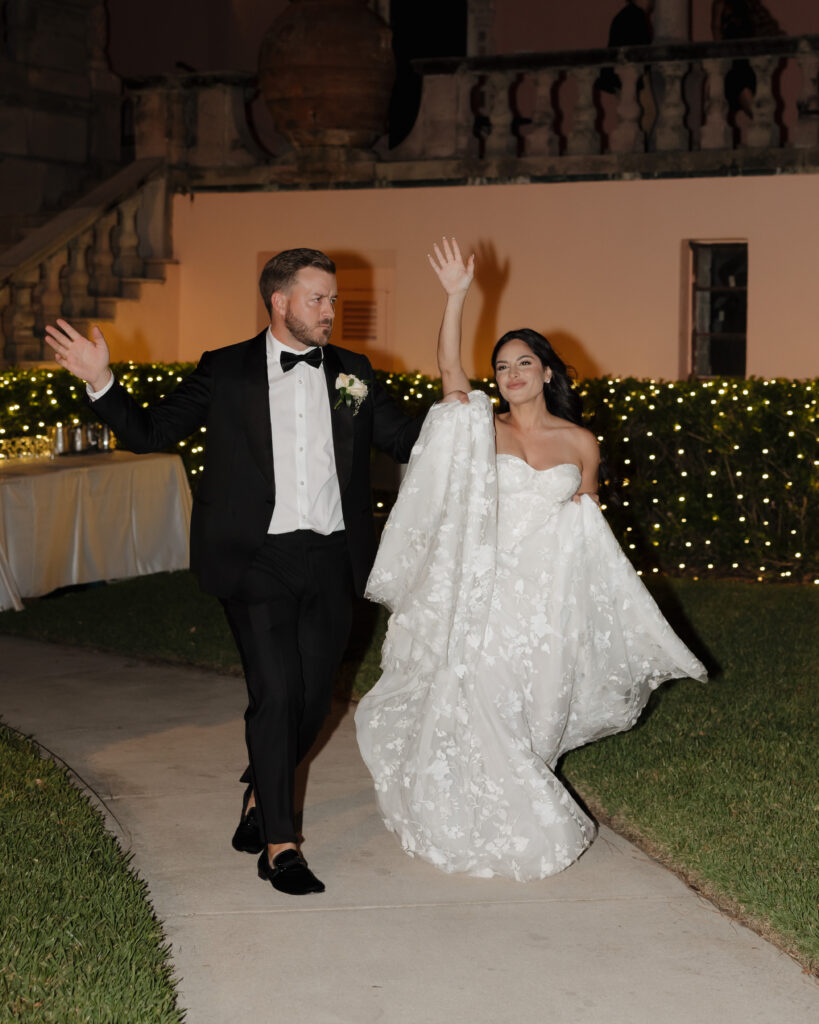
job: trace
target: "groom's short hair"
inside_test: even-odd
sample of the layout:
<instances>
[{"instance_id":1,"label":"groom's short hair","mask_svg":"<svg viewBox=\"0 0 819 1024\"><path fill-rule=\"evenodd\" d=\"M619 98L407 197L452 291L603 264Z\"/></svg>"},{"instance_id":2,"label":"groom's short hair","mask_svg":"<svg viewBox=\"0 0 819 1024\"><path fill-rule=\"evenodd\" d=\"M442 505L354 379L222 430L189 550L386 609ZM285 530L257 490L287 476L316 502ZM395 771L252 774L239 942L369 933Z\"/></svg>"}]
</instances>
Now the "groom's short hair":
<instances>
[{"instance_id":1,"label":"groom's short hair","mask_svg":"<svg viewBox=\"0 0 819 1024\"><path fill-rule=\"evenodd\" d=\"M268 314L271 312L271 297L274 292L288 290L299 270L307 267L315 267L331 274L337 273L335 263L322 251L306 248L296 248L282 251L267 261L260 276L259 289Z\"/></svg>"}]
</instances>

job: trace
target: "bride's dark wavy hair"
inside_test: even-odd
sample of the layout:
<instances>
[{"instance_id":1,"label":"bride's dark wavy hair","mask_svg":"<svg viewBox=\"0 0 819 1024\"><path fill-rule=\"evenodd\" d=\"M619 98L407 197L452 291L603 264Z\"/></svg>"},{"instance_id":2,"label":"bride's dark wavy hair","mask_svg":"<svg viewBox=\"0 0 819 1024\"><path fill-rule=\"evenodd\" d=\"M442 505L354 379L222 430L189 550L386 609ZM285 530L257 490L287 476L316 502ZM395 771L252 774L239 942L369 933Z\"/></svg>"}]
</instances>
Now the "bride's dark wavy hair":
<instances>
[{"instance_id":1,"label":"bride's dark wavy hair","mask_svg":"<svg viewBox=\"0 0 819 1024\"><path fill-rule=\"evenodd\" d=\"M584 426L582 415L582 399L572 383L577 372L561 360L545 337L532 329L522 329L508 332L499 339L492 352L491 363L494 373L499 350L508 342L515 339L523 341L544 366L552 368L552 377L548 384L544 383L543 392L547 408L550 413L580 426ZM620 506L619 482L602 449L598 477L600 482L608 485L607 501ZM497 411L505 413L510 405L500 396Z\"/></svg>"},{"instance_id":2,"label":"bride's dark wavy hair","mask_svg":"<svg viewBox=\"0 0 819 1024\"><path fill-rule=\"evenodd\" d=\"M555 352L550 343L543 335L531 329L521 329L507 332L498 340L492 352L491 361L493 372L495 371L498 353L505 344L512 340L518 339L524 342L545 367L552 368L552 379L542 387L547 409L550 413L583 427L582 412L582 401L577 391L573 388L572 379L575 375L574 369L566 365ZM506 412L510 407L502 397L499 399L498 412Z\"/></svg>"}]
</instances>

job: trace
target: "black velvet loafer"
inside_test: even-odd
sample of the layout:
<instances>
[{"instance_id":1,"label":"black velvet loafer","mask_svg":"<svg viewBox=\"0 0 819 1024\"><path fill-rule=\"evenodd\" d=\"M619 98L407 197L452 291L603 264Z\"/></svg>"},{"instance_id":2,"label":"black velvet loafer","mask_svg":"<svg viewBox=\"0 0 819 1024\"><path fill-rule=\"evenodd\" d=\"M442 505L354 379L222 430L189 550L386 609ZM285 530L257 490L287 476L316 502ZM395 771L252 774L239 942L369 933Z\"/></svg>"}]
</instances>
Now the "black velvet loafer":
<instances>
[{"instance_id":1,"label":"black velvet loafer","mask_svg":"<svg viewBox=\"0 0 819 1024\"><path fill-rule=\"evenodd\" d=\"M241 817L232 839L232 845L235 850L252 854L257 854L264 849L264 844L260 829L256 807L246 808L253 787L248 787L244 794Z\"/></svg>"},{"instance_id":2,"label":"black velvet loafer","mask_svg":"<svg viewBox=\"0 0 819 1024\"><path fill-rule=\"evenodd\" d=\"M302 895L325 892L325 886L313 873L298 850L286 849L275 857L271 866L266 851L262 852L258 862L258 871L259 877L270 882L275 889L290 895Z\"/></svg>"}]
</instances>

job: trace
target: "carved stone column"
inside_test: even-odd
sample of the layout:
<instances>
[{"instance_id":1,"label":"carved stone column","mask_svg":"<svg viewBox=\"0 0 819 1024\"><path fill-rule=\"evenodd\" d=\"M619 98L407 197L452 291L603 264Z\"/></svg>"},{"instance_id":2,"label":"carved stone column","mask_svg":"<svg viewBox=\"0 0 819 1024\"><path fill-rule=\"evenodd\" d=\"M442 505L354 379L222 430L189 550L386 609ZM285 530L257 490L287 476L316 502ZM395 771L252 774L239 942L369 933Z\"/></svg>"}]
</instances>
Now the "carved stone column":
<instances>
[{"instance_id":1,"label":"carved stone column","mask_svg":"<svg viewBox=\"0 0 819 1024\"><path fill-rule=\"evenodd\" d=\"M46 324L53 324L58 317L62 316L64 299L61 284L62 271L68 261L68 248L63 248L47 258L41 266L41 275L40 280L33 292L33 302L35 314L35 329L39 332L43 332Z\"/></svg>"},{"instance_id":2,"label":"carved stone column","mask_svg":"<svg viewBox=\"0 0 819 1024\"><path fill-rule=\"evenodd\" d=\"M733 135L731 126L728 121L729 109L724 90L724 78L731 65L731 60L722 58L702 60L702 64L707 76L706 89L705 119L700 132L700 149L714 149L731 148Z\"/></svg>"},{"instance_id":3,"label":"carved stone column","mask_svg":"<svg viewBox=\"0 0 819 1024\"><path fill-rule=\"evenodd\" d=\"M557 73L552 69L541 69L533 73L534 83L534 99L531 129L524 135L525 156L556 155L559 151L559 140L554 130L554 113L552 105L552 91Z\"/></svg>"},{"instance_id":4,"label":"carved stone column","mask_svg":"<svg viewBox=\"0 0 819 1024\"><path fill-rule=\"evenodd\" d=\"M642 110L638 98L638 86L642 70L639 65L625 63L617 66L617 73L621 81L621 94L617 109L619 122L609 135L610 151L619 153L632 152L642 152L645 147L645 136L640 124Z\"/></svg>"},{"instance_id":5,"label":"carved stone column","mask_svg":"<svg viewBox=\"0 0 819 1024\"><path fill-rule=\"evenodd\" d=\"M100 217L94 227L94 241L90 256L91 270L91 279L89 290L94 296L116 296L118 292L118 283L113 270L114 255L112 248L112 233L118 217L115 210Z\"/></svg>"},{"instance_id":6,"label":"carved stone column","mask_svg":"<svg viewBox=\"0 0 819 1024\"><path fill-rule=\"evenodd\" d=\"M517 139L512 130L513 113L510 102L510 75L504 72L494 72L487 76L487 81L484 87L485 107L490 123L489 133L485 145L485 156L491 158L517 155Z\"/></svg>"},{"instance_id":7,"label":"carved stone column","mask_svg":"<svg viewBox=\"0 0 819 1024\"><path fill-rule=\"evenodd\" d=\"M682 80L688 68L686 62L670 61L657 65L663 80L662 101L659 106L657 119L654 131L655 147L657 151L668 151L689 150L689 133L685 126L685 107L682 96Z\"/></svg>"},{"instance_id":8,"label":"carved stone column","mask_svg":"<svg viewBox=\"0 0 819 1024\"><path fill-rule=\"evenodd\" d=\"M6 334L5 357L11 363L27 362L41 359L43 343L35 334L35 318L33 304L33 292L39 280L39 268L22 273L13 279L11 286L11 301L6 311Z\"/></svg>"},{"instance_id":9,"label":"carved stone column","mask_svg":"<svg viewBox=\"0 0 819 1024\"><path fill-rule=\"evenodd\" d=\"M573 69L571 73L572 78L577 84L577 98L573 115L572 128L567 140L567 153L571 155L595 154L600 152L600 137L595 126L597 117L593 89L600 68L595 65Z\"/></svg>"},{"instance_id":10,"label":"carved stone column","mask_svg":"<svg viewBox=\"0 0 819 1024\"><path fill-rule=\"evenodd\" d=\"M90 277L87 265L87 256L93 234L89 229L68 244L68 268L66 274L66 291L64 305L68 317L78 319L93 315L94 311L94 303L89 293Z\"/></svg>"},{"instance_id":11,"label":"carved stone column","mask_svg":"<svg viewBox=\"0 0 819 1024\"><path fill-rule=\"evenodd\" d=\"M141 200L138 207L136 219L136 226L139 238L139 254L144 262L168 260L172 258L173 251L172 228L172 192L166 175L158 175L147 182L141 189Z\"/></svg>"},{"instance_id":12,"label":"carved stone column","mask_svg":"<svg viewBox=\"0 0 819 1024\"><path fill-rule=\"evenodd\" d=\"M119 227L117 241L117 254L113 265L114 273L121 278L138 278L142 276L143 270L142 260L139 251L139 237L137 229L136 220L142 196L138 193L121 203L119 207Z\"/></svg>"},{"instance_id":13,"label":"carved stone column","mask_svg":"<svg viewBox=\"0 0 819 1024\"><path fill-rule=\"evenodd\" d=\"M752 102L753 120L748 126L745 136L746 146L757 148L776 147L779 143L779 129L774 120L775 106L771 80L778 58L768 55L750 57L750 64L756 76L756 88Z\"/></svg>"}]
</instances>

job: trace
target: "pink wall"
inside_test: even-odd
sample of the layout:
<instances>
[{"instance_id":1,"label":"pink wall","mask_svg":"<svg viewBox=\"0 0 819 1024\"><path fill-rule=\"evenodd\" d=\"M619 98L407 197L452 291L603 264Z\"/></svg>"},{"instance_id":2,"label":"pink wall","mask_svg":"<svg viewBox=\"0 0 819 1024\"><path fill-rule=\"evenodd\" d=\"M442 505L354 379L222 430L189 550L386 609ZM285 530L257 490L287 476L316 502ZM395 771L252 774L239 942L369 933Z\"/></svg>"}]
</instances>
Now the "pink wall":
<instances>
[{"instance_id":1,"label":"pink wall","mask_svg":"<svg viewBox=\"0 0 819 1024\"><path fill-rule=\"evenodd\" d=\"M676 378L681 375L680 338L685 319L684 257L687 239L749 241L749 375L813 376L819 373L816 339L817 238L819 234L819 175L753 178L581 183L282 193L206 194L174 199L174 251L179 260L178 344L170 339L168 303L151 298L129 312L131 337L139 340L138 359L147 349L154 358L197 359L203 350L253 336L260 321L256 284L259 254L305 244L337 254L343 275L374 268L391 286L388 338L372 355L377 366L435 372L434 343L443 300L424 256L439 233L455 234L466 248L477 247L484 293L476 287L465 317L466 356L470 372L488 373L488 354L495 339L506 330L529 325L547 334L561 354L583 374L599 373ZM128 340L117 325L117 358L128 358Z\"/></svg>"},{"instance_id":2,"label":"pink wall","mask_svg":"<svg viewBox=\"0 0 819 1024\"><path fill-rule=\"evenodd\" d=\"M181 268L174 263L166 267L166 282L145 282L140 285L140 295L137 301L126 300L118 302L114 324L103 324L102 328L114 361L125 361L146 362L156 360L170 362L191 357L179 355L181 338L180 321L180 286Z\"/></svg>"}]
</instances>

